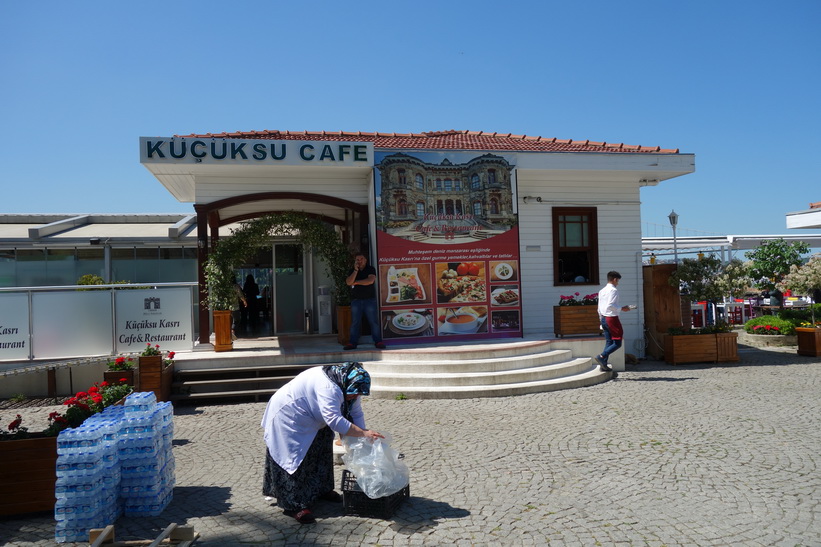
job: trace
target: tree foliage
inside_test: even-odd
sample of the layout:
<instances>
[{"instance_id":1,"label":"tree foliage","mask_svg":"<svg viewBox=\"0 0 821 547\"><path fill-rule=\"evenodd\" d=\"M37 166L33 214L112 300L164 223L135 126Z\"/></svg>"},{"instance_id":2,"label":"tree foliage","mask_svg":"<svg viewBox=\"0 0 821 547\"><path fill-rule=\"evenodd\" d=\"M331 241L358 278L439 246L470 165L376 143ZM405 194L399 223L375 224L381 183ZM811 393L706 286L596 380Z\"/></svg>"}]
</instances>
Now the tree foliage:
<instances>
[{"instance_id":1,"label":"tree foliage","mask_svg":"<svg viewBox=\"0 0 821 547\"><path fill-rule=\"evenodd\" d=\"M699 259L683 258L669 280L672 286L678 286L695 301L709 301L713 302L722 299L725 295L722 284L718 282L719 276L724 273L724 268L720 259L713 255L709 255Z\"/></svg>"},{"instance_id":2,"label":"tree foliage","mask_svg":"<svg viewBox=\"0 0 821 547\"><path fill-rule=\"evenodd\" d=\"M789 273L792 266L799 266L802 262L802 255L808 253L810 249L808 244L804 242L792 242L788 243L782 238L765 242L752 251L747 253L747 257L750 261L749 274L759 288L766 290L774 290L783 277Z\"/></svg>"},{"instance_id":3,"label":"tree foliage","mask_svg":"<svg viewBox=\"0 0 821 547\"><path fill-rule=\"evenodd\" d=\"M784 276L778 286L779 289L788 289L798 294L805 295L813 295L815 290L821 290L821 255L815 255L802 265L792 265L788 274ZM813 326L815 323L815 306L811 307Z\"/></svg>"},{"instance_id":4,"label":"tree foliage","mask_svg":"<svg viewBox=\"0 0 821 547\"><path fill-rule=\"evenodd\" d=\"M788 273L782 279L778 286L779 289L788 289L796 293L803 295L811 295L815 289L821 289L821 255L815 255L802 265L792 265Z\"/></svg>"}]
</instances>

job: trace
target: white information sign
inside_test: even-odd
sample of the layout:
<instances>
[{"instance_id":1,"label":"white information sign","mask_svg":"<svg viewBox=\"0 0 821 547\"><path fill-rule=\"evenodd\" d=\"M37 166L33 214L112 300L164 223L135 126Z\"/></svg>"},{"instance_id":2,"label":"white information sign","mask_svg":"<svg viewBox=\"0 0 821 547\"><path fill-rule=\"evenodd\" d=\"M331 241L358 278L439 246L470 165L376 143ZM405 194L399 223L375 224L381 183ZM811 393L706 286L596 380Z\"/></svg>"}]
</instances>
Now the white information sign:
<instances>
[{"instance_id":1,"label":"white information sign","mask_svg":"<svg viewBox=\"0 0 821 547\"><path fill-rule=\"evenodd\" d=\"M30 347L29 317L28 298L26 294L0 294L0 360L25 360L29 359Z\"/></svg>"},{"instance_id":2,"label":"white information sign","mask_svg":"<svg viewBox=\"0 0 821 547\"><path fill-rule=\"evenodd\" d=\"M116 291L115 297L116 309L115 334L116 353L129 353L140 352L149 344L153 346L159 345L162 352L171 351L189 351L193 349L192 306L192 294L189 288L170 288L166 289L156 289Z\"/></svg>"},{"instance_id":3,"label":"white information sign","mask_svg":"<svg viewBox=\"0 0 821 547\"><path fill-rule=\"evenodd\" d=\"M40 292L32 294L33 353L34 359L52 359L110 354L112 348L111 339L112 328L111 307L111 296L108 290L76 290L74 291Z\"/></svg>"}]
</instances>

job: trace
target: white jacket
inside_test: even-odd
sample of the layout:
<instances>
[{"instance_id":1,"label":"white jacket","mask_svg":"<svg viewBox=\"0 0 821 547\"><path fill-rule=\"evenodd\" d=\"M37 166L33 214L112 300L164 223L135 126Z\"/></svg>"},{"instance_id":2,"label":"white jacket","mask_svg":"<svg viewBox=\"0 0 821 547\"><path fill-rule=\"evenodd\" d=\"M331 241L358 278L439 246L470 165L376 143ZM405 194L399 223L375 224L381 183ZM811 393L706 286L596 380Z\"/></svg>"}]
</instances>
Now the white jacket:
<instances>
[{"instance_id":1,"label":"white jacket","mask_svg":"<svg viewBox=\"0 0 821 547\"><path fill-rule=\"evenodd\" d=\"M341 388L332 382L323 371L321 365L303 371L274 394L269 401L263 416L261 425L264 431L264 441L273 460L290 474L294 473L302 462L318 431L327 425L335 432L343 434L347 433L352 423L342 416L341 411L344 399ZM351 405L351 415L354 424L365 430L364 416L359 397Z\"/></svg>"}]
</instances>

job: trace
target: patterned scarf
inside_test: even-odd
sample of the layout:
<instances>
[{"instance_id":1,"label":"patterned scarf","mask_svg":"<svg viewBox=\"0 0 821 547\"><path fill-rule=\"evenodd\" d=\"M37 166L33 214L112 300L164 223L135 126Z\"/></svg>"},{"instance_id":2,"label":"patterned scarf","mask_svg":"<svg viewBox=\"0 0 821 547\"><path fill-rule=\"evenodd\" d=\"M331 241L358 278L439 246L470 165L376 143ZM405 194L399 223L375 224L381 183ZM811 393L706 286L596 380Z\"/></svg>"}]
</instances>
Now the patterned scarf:
<instances>
[{"instance_id":1,"label":"patterned scarf","mask_svg":"<svg viewBox=\"0 0 821 547\"><path fill-rule=\"evenodd\" d=\"M344 395L369 395L371 382L369 374L363 367L361 363L355 362L346 362L339 365L327 365L323 366L323 370L330 380L340 387ZM349 419L350 405L355 401L350 401L344 400L342 408L342 415Z\"/></svg>"}]
</instances>

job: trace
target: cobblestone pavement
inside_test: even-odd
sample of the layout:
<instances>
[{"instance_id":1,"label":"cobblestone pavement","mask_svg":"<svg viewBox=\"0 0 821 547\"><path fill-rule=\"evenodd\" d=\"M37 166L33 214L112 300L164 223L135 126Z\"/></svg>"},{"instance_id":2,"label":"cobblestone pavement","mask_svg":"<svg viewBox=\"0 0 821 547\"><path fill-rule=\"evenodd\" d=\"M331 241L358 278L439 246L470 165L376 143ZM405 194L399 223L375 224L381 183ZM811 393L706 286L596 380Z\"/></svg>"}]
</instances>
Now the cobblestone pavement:
<instances>
[{"instance_id":1,"label":"cobblestone pavement","mask_svg":"<svg viewBox=\"0 0 821 547\"><path fill-rule=\"evenodd\" d=\"M404 454L411 471L411 496L390 520L343 516L341 505L322 501L315 509L316 525L298 525L260 495L264 453L259 425L264 403L177 408L175 415L176 487L172 503L159 518L121 518L115 523L118 541L154 538L169 522L192 526L200 535L197 546L298 545L738 545L821 546L821 359L796 356L794 348L761 350L740 346L740 364L671 366L655 361L642 361L606 384L573 390L500 398L463 400L364 400L368 426L393 435L393 447ZM0 520L0 539L13 546L53 545L54 520L47 516Z\"/></svg>"}]
</instances>

